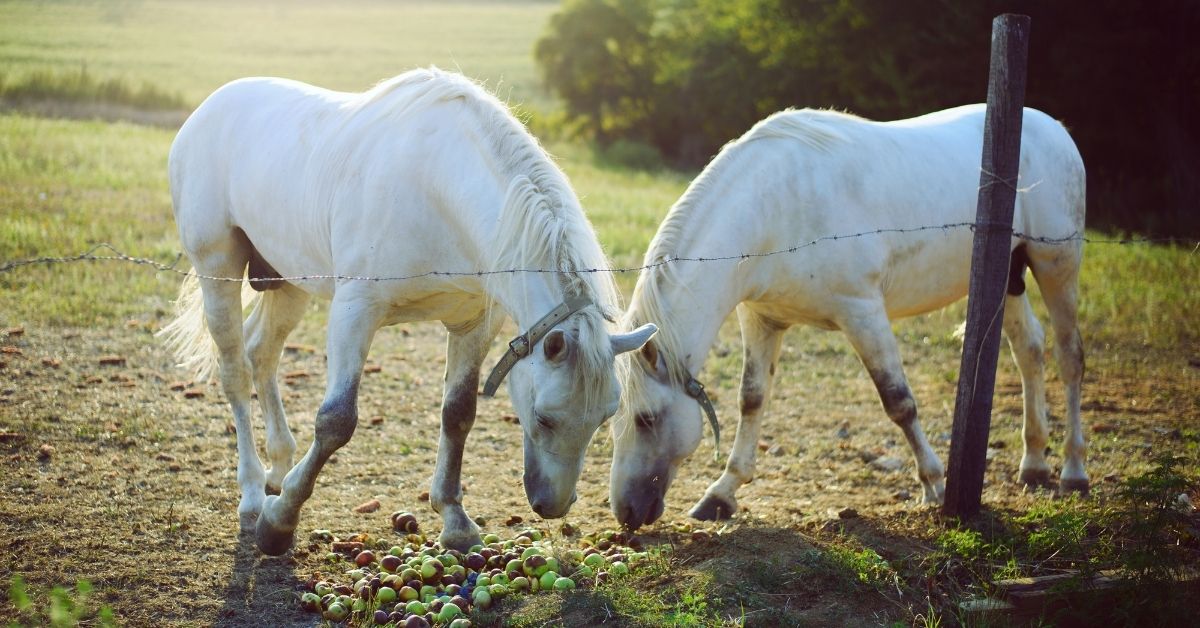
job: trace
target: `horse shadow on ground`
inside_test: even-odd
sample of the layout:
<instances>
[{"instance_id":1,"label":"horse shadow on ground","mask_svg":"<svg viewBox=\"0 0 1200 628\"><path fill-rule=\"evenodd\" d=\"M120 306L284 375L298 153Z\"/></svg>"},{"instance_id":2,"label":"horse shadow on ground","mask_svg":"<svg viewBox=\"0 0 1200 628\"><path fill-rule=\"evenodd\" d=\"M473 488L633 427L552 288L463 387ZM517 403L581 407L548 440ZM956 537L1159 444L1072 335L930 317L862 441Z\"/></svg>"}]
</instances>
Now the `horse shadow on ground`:
<instances>
[{"instance_id":1,"label":"horse shadow on ground","mask_svg":"<svg viewBox=\"0 0 1200 628\"><path fill-rule=\"evenodd\" d=\"M229 628L256 625L269 625L284 628L305 628L320 625L320 617L303 612L297 602L296 585L304 580L297 572L298 563L290 551L279 557L264 556L257 548L253 530L241 530L233 549L234 557L232 571L222 597L225 601L212 625Z\"/></svg>"}]
</instances>

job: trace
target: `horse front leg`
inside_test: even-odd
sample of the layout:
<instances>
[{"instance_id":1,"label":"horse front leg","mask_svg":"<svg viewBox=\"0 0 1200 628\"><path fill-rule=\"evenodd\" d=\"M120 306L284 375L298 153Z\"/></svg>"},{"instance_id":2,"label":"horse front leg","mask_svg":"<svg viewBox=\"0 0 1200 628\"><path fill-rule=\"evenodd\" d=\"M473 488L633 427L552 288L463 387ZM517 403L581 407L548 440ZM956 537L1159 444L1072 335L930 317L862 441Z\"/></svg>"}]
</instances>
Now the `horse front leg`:
<instances>
[{"instance_id":1,"label":"horse front leg","mask_svg":"<svg viewBox=\"0 0 1200 628\"><path fill-rule=\"evenodd\" d=\"M731 452L724 471L719 479L710 486L703 497L690 511L690 517L701 520L729 519L738 509L735 493L741 485L748 483L753 479L762 417L772 389L785 327L751 312L743 303L737 309L744 345L744 359L740 395L740 418Z\"/></svg>"},{"instance_id":2,"label":"horse front leg","mask_svg":"<svg viewBox=\"0 0 1200 628\"><path fill-rule=\"evenodd\" d=\"M913 452L917 469L917 477L924 489L923 502L927 504L942 503L944 491L944 466L931 447L919 423L916 403L904 374L897 344L882 303L869 303L852 305L846 318L839 323L874 382L886 413L903 432Z\"/></svg>"},{"instance_id":3,"label":"horse front leg","mask_svg":"<svg viewBox=\"0 0 1200 628\"><path fill-rule=\"evenodd\" d=\"M357 424L357 390L369 348L382 318L368 305L368 300L355 295L353 287L345 287L336 293L330 307L329 334L327 342L328 367L327 390L315 422L315 438L307 453L285 476L278 496L267 496L256 528L256 538L259 549L267 555L281 555L292 545L294 532L298 524L300 508L311 495L318 474L331 455L351 439Z\"/></svg>"},{"instance_id":4,"label":"horse front leg","mask_svg":"<svg viewBox=\"0 0 1200 628\"><path fill-rule=\"evenodd\" d=\"M467 437L475 421L480 369L491 340L498 330L499 321L492 322L476 321L462 328L448 328L447 357L440 437L435 470L430 493L430 504L443 518L443 530L439 539L443 547L464 551L481 542L479 527L467 514L462 504L461 470L463 454Z\"/></svg>"}]
</instances>

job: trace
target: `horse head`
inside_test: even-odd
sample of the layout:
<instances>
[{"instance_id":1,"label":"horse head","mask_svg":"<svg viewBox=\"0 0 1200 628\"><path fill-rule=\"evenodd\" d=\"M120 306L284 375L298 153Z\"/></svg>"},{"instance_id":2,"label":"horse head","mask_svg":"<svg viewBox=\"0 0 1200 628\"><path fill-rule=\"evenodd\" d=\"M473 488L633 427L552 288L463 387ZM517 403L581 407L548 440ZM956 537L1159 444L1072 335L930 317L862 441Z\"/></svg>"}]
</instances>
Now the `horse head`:
<instances>
[{"instance_id":1,"label":"horse head","mask_svg":"<svg viewBox=\"0 0 1200 628\"><path fill-rule=\"evenodd\" d=\"M689 380L671 370L667 359L653 339L644 344L625 373L625 402L613 422L614 440L614 456L611 471L610 500L613 513L622 525L632 529L654 522L662 515L667 490L684 460L698 448L703 432L702 405L688 390Z\"/></svg>"},{"instance_id":2,"label":"horse head","mask_svg":"<svg viewBox=\"0 0 1200 628\"><path fill-rule=\"evenodd\" d=\"M564 517L576 498L575 487L581 472L587 447L597 429L618 410L621 387L616 375L615 356L641 347L657 330L651 323L628 333L609 335L600 316L578 315L540 334L535 333L538 325L512 342L510 352L525 353L510 369L509 392L523 431L524 467L523 483L531 509L544 518Z\"/></svg>"}]
</instances>

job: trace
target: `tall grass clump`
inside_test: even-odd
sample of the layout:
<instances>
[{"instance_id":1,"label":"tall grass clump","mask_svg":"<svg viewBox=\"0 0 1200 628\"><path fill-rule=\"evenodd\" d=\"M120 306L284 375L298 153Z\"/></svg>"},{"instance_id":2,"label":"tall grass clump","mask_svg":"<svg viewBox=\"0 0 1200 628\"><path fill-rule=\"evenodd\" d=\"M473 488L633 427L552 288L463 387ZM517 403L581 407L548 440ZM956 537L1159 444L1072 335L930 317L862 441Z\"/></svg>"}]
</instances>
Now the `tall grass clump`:
<instances>
[{"instance_id":1,"label":"tall grass clump","mask_svg":"<svg viewBox=\"0 0 1200 628\"><path fill-rule=\"evenodd\" d=\"M73 71L34 70L19 76L12 76L0 73L0 100L19 105L46 102L59 102L118 105L147 110L178 110L190 108L181 95L160 88L148 81L136 86L124 78L99 78L90 73L86 64Z\"/></svg>"}]
</instances>

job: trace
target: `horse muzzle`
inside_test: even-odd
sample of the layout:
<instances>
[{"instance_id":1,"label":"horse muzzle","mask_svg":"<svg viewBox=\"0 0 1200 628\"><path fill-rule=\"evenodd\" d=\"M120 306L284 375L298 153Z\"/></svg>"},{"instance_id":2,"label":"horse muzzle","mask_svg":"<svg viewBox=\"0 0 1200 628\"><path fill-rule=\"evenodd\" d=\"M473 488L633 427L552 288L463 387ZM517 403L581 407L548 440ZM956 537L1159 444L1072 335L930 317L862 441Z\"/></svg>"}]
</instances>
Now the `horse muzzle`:
<instances>
[{"instance_id":1,"label":"horse muzzle","mask_svg":"<svg viewBox=\"0 0 1200 628\"><path fill-rule=\"evenodd\" d=\"M634 530L643 525L649 525L661 517L665 508L665 495L668 484L665 470L660 474L652 475L650 479L638 481L630 484L628 489L612 503L613 512L619 522L623 527Z\"/></svg>"},{"instance_id":2,"label":"horse muzzle","mask_svg":"<svg viewBox=\"0 0 1200 628\"><path fill-rule=\"evenodd\" d=\"M531 469L532 464L528 460L523 482L528 501L534 512L546 519L560 518L566 515L577 499L577 492L572 489L568 491L562 491L542 473L535 468Z\"/></svg>"}]
</instances>

